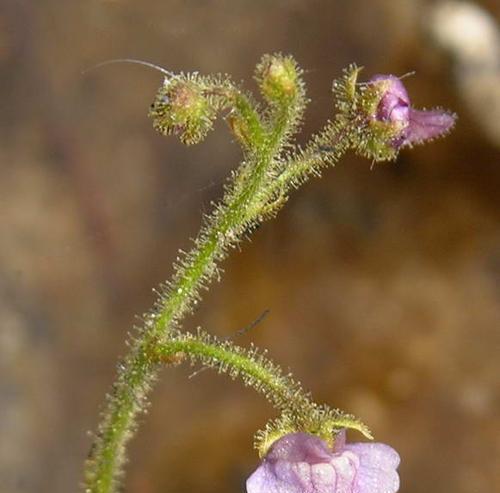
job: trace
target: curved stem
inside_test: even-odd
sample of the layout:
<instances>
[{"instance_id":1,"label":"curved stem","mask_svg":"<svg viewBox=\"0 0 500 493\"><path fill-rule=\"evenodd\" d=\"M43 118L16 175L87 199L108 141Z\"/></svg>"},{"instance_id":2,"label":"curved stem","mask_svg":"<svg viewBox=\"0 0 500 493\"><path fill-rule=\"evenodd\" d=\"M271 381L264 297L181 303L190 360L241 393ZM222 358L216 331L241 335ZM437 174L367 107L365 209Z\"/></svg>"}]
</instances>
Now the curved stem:
<instances>
[{"instance_id":1,"label":"curved stem","mask_svg":"<svg viewBox=\"0 0 500 493\"><path fill-rule=\"evenodd\" d=\"M233 380L240 376L246 385L251 386L266 397L275 408L282 411L287 410L299 414L311 413L316 406L311 399L309 394L304 391L299 383L293 379L290 374L284 374L280 368L256 349L246 350L227 341L220 341L215 337L199 331L197 335L186 333L172 339L157 347L157 354L161 360L168 363L172 358L176 361L179 356L181 360L187 357L193 361L198 361L207 367L213 368L220 373L227 373Z\"/></svg>"},{"instance_id":2,"label":"curved stem","mask_svg":"<svg viewBox=\"0 0 500 493\"><path fill-rule=\"evenodd\" d=\"M266 428L257 434L255 444L262 456L275 440L287 433L298 431L305 431L322 437L331 443L337 431L343 428L358 430L368 438L372 438L369 429L355 417L339 410L332 409L325 405L318 405L313 402L309 393L305 392L299 382L295 381L291 374L284 374L281 368L254 347L248 350L198 330L197 334L176 332L171 339L157 346L156 353L159 360L167 364L176 364L186 360L201 363L204 368L211 368L221 373L226 373L233 379L240 378L246 386L250 386L263 395L281 414L280 418L271 421Z\"/></svg>"},{"instance_id":3,"label":"curved stem","mask_svg":"<svg viewBox=\"0 0 500 493\"><path fill-rule=\"evenodd\" d=\"M282 106L276 113L272 130L263 133L263 138L257 144L250 161L241 167L234 180L233 187L227 192L223 201L203 227L192 250L176 268L172 283L161 293L155 308L146 316L144 327L136 338L131 339L131 351L120 366L118 378L107 397L107 402L85 469L85 493L109 493L115 491L125 458L125 447L137 427L136 417L147 406L147 396L156 378L159 367L153 352L156 346L167 339L170 332L199 298L200 289L217 275L217 264L226 256L229 247L235 245L254 222L248 220L260 206L251 200L266 182L267 174L283 144L288 131L296 119L297 103ZM256 208L249 214L248 207Z\"/></svg>"}]
</instances>

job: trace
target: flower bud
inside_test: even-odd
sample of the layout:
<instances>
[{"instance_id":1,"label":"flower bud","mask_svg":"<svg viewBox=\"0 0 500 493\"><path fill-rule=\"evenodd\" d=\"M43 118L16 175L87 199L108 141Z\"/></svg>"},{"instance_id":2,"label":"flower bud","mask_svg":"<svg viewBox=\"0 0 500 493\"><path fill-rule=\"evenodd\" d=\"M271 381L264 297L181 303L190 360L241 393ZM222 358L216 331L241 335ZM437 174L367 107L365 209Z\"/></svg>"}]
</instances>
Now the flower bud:
<instances>
[{"instance_id":1,"label":"flower bud","mask_svg":"<svg viewBox=\"0 0 500 493\"><path fill-rule=\"evenodd\" d=\"M289 100L295 98L300 87L301 83L299 76L299 70L294 60L290 57L285 57L281 55L265 55L257 68L256 77L259 83L263 95L269 102L276 102Z\"/></svg>"},{"instance_id":2,"label":"flower bud","mask_svg":"<svg viewBox=\"0 0 500 493\"><path fill-rule=\"evenodd\" d=\"M150 110L150 115L153 119L154 128L164 135L177 134L183 143L192 144L200 142L206 135L211 128L216 115L216 111L204 95L200 86L194 80L180 79L166 79L164 84L160 89Z\"/></svg>"}]
</instances>

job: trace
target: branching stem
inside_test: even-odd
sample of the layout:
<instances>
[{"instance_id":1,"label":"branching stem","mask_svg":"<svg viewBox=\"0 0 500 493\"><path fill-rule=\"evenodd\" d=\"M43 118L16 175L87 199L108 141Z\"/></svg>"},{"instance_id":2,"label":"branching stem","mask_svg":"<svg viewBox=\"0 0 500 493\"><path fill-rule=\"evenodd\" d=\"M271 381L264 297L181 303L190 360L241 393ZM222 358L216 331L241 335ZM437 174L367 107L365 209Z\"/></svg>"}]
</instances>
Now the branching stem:
<instances>
[{"instance_id":1,"label":"branching stem","mask_svg":"<svg viewBox=\"0 0 500 493\"><path fill-rule=\"evenodd\" d=\"M125 459L125 448L136 427L136 417L146 406L147 396L158 373L158 365L153 355L156 345L167 339L169 333L199 298L199 290L217 274L217 265L227 254L229 247L234 246L255 223L247 218L256 216L256 209L249 213L249 208L259 206L252 201L266 181L268 172L285 142L285 138L293 126L303 103L301 97L275 108L269 129L262 129L261 139L256 141L248 163L241 167L223 201L203 227L192 250L177 267L172 282L160 297L155 308L146 316L145 325L139 336L131 341L131 351L122 363L117 380L107 398L107 404L86 464L85 477L85 493L111 493L116 489ZM241 115L249 118L248 124L256 127L255 113L245 101L239 100Z\"/></svg>"},{"instance_id":2,"label":"branching stem","mask_svg":"<svg viewBox=\"0 0 500 493\"><path fill-rule=\"evenodd\" d=\"M323 167L335 164L348 148L375 160L393 159L398 154L392 143L402 127L374 119L385 87L356 85L359 68L351 65L334 85L338 114L304 149L291 151L290 138L300 122L306 101L300 70L292 58L279 55L266 55L257 67L256 79L268 107L263 113L226 77L207 78L192 74L167 78L158 93L150 111L156 129L166 135L176 133L185 144L199 143L210 129L218 111L229 110L228 120L233 133L244 149L246 159L232 175L222 201L205 221L191 251L181 255L170 283L162 288L154 308L144 316L144 324L135 336L129 339L130 352L119 366L117 379L109 394L85 469L85 493L112 493L116 491L125 461L125 447L137 428L137 417L148 405L147 397L163 363L179 354L185 354L234 377L241 376L246 383L263 392L282 415L267 426L257 437L259 452L264 453L275 438L290 430L303 429L328 440L336 430L345 427L356 429L370 438L369 429L355 417L329 407L315 404L299 385L260 353L251 352L201 333L196 336L179 332L178 324L200 299L200 291L219 275L218 266L232 248L265 219L275 214L285 202L290 192L313 175L319 175Z\"/></svg>"}]
</instances>

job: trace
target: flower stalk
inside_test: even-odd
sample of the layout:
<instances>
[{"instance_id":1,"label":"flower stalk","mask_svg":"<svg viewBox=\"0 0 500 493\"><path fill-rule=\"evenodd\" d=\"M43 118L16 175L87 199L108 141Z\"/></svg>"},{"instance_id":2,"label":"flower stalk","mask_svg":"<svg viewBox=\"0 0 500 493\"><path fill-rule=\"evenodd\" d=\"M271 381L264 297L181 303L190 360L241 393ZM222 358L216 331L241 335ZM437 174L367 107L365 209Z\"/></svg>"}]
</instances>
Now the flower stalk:
<instances>
[{"instance_id":1,"label":"flower stalk","mask_svg":"<svg viewBox=\"0 0 500 493\"><path fill-rule=\"evenodd\" d=\"M253 388L264 396L275 409L281 412L280 418L269 423L265 430L257 433L255 445L262 457L266 453L271 443L279 437L294 431L304 431L321 435L327 442L332 443L337 433L342 429L349 428L359 431L367 437L372 438L369 429L352 415L317 404L312 400L311 394L303 389L300 382L296 381L290 373L285 374L280 367L270 360L263 352L252 346L249 350L236 345L229 341L223 341L198 329L196 334L173 331L171 339L156 347L159 360L166 364L178 364L188 359L192 364L199 363L220 373L226 373L233 379L241 379L245 385Z\"/></svg>"}]
</instances>

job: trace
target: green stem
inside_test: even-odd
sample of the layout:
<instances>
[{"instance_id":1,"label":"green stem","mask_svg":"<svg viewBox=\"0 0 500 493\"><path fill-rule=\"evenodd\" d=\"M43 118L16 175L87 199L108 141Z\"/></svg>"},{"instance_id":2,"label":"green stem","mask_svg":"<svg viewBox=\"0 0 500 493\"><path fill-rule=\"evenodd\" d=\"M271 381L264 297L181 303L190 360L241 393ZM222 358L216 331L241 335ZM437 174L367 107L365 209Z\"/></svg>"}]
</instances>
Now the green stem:
<instances>
[{"instance_id":1,"label":"green stem","mask_svg":"<svg viewBox=\"0 0 500 493\"><path fill-rule=\"evenodd\" d=\"M235 179L233 188L227 192L224 200L199 234L193 249L176 269L172 282L165 293L161 294L154 310L146 316L145 326L136 338L131 341L131 351L120 366L118 378L107 397L107 402L85 469L85 493L111 493L116 489L125 459L125 448L136 428L136 417L147 406L147 396L157 376L159 367L153 355L158 344L166 340L170 332L199 298L199 290L216 275L218 263L226 256L228 248L237 243L252 224L247 217L256 217L256 210L248 211L248 207L259 208L252 199L266 182L267 175L295 117L296 108L289 102L277 111L272 129L264 133L253 154L253 161L243 166Z\"/></svg>"},{"instance_id":2,"label":"green stem","mask_svg":"<svg viewBox=\"0 0 500 493\"><path fill-rule=\"evenodd\" d=\"M283 411L287 410L299 414L305 414L311 411L315 406L310 397L290 375L285 375L278 366L254 350L246 350L227 341L221 342L214 337L199 332L197 336L187 333L166 342L157 348L157 353L162 361L168 362L170 358L178 356L182 358L187 356L193 361L197 360L206 366L228 374L233 379L241 377L246 384L254 388L265 396L276 409Z\"/></svg>"},{"instance_id":3,"label":"green stem","mask_svg":"<svg viewBox=\"0 0 500 493\"><path fill-rule=\"evenodd\" d=\"M257 434L255 444L262 457L275 440L287 433L298 431L304 431L318 435L331 443L338 429L346 428L358 430L367 437L372 438L369 429L361 422L353 416L324 405L318 405L313 402L309 393L305 392L299 382L295 381L290 374L284 374L280 367L254 348L247 350L228 341L222 341L213 336L199 330L197 334L176 332L171 339L156 347L156 354L160 361L169 364L176 364L188 359L193 363L198 362L221 373L227 373L232 379L241 378L246 385L252 387L266 398L281 414L280 418L269 423L266 428Z\"/></svg>"},{"instance_id":4,"label":"green stem","mask_svg":"<svg viewBox=\"0 0 500 493\"><path fill-rule=\"evenodd\" d=\"M266 205L263 209L268 214L275 214L285 202L290 190L299 186L312 176L319 176L322 169L328 165L333 166L351 146L351 135L356 129L357 122L354 121L338 127L333 123L329 123L322 132L312 138L311 143L304 151L299 151L283 163L281 173L263 187L255 200Z\"/></svg>"}]
</instances>

